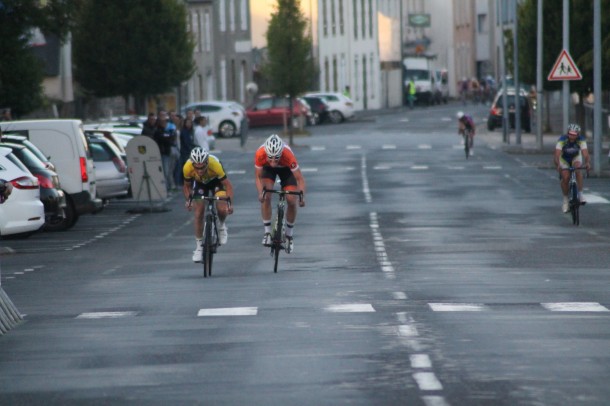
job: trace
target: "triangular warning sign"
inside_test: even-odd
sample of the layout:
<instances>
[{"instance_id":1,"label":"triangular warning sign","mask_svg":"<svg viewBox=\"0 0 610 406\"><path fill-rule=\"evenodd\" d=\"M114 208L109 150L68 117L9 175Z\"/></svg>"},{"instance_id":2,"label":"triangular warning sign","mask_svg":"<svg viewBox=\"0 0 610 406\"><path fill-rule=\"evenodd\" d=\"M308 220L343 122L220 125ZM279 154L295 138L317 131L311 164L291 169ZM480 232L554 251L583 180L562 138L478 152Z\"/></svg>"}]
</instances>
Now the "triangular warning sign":
<instances>
[{"instance_id":1,"label":"triangular warning sign","mask_svg":"<svg viewBox=\"0 0 610 406\"><path fill-rule=\"evenodd\" d=\"M565 80L581 80L582 76L580 72L567 50L564 49L560 54L551 71L546 80L552 81Z\"/></svg>"}]
</instances>

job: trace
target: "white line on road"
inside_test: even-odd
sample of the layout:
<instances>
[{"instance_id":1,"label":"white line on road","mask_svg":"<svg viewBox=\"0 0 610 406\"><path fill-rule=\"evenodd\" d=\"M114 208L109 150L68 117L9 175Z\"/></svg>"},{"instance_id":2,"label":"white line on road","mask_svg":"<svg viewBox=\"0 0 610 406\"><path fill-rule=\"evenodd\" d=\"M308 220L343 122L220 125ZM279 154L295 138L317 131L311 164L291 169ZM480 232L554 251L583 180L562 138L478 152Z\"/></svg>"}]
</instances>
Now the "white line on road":
<instances>
[{"instance_id":1,"label":"white line on road","mask_svg":"<svg viewBox=\"0 0 610 406\"><path fill-rule=\"evenodd\" d=\"M431 368L432 364L430 359L428 355L426 354L411 354L410 357L411 366L414 368Z\"/></svg>"},{"instance_id":2,"label":"white line on road","mask_svg":"<svg viewBox=\"0 0 610 406\"><path fill-rule=\"evenodd\" d=\"M426 165L415 165L410 168L413 170L427 170L429 167Z\"/></svg>"},{"instance_id":3,"label":"white line on road","mask_svg":"<svg viewBox=\"0 0 610 406\"><path fill-rule=\"evenodd\" d=\"M234 174L244 174L247 172L244 170L231 170L227 171L227 174L231 175Z\"/></svg>"},{"instance_id":4,"label":"white line on road","mask_svg":"<svg viewBox=\"0 0 610 406\"><path fill-rule=\"evenodd\" d=\"M389 145L382 145L382 149L385 150L395 150L397 148L396 145L391 145L387 144Z\"/></svg>"},{"instance_id":5,"label":"white line on road","mask_svg":"<svg viewBox=\"0 0 610 406\"><path fill-rule=\"evenodd\" d=\"M357 150L361 149L361 146L359 145L347 145L346 148L348 150Z\"/></svg>"},{"instance_id":6,"label":"white line on road","mask_svg":"<svg viewBox=\"0 0 610 406\"><path fill-rule=\"evenodd\" d=\"M138 315L136 311L116 311L114 312L90 312L82 313L75 318L80 319L91 319L112 318L130 317Z\"/></svg>"},{"instance_id":7,"label":"white line on road","mask_svg":"<svg viewBox=\"0 0 610 406\"><path fill-rule=\"evenodd\" d=\"M418 144L418 149L431 149L432 147L431 145L427 144L420 144L419 146Z\"/></svg>"},{"instance_id":8,"label":"white line on road","mask_svg":"<svg viewBox=\"0 0 610 406\"><path fill-rule=\"evenodd\" d=\"M442 390L443 386L437 378L434 373L430 372L418 372L413 374L413 377L419 387L421 391L431 391Z\"/></svg>"},{"instance_id":9,"label":"white line on road","mask_svg":"<svg viewBox=\"0 0 610 406\"><path fill-rule=\"evenodd\" d=\"M229 316L248 316L257 315L258 307L235 307L233 308L218 308L200 309L198 313L198 317L202 317Z\"/></svg>"},{"instance_id":10,"label":"white line on road","mask_svg":"<svg viewBox=\"0 0 610 406\"><path fill-rule=\"evenodd\" d=\"M329 312L335 312L339 313L344 312L375 312L375 310L371 304L342 304L340 305L334 305L328 306L324 309Z\"/></svg>"},{"instance_id":11,"label":"white line on road","mask_svg":"<svg viewBox=\"0 0 610 406\"><path fill-rule=\"evenodd\" d=\"M449 312L453 311L457 312L474 311L482 311L486 309L485 305L480 304L460 303L428 303L429 307L434 311L440 311Z\"/></svg>"},{"instance_id":12,"label":"white line on road","mask_svg":"<svg viewBox=\"0 0 610 406\"><path fill-rule=\"evenodd\" d=\"M563 312L606 312L610 310L597 302L557 302L555 303L541 303L542 306L548 310L552 311Z\"/></svg>"},{"instance_id":13,"label":"white line on road","mask_svg":"<svg viewBox=\"0 0 610 406\"><path fill-rule=\"evenodd\" d=\"M318 168L301 168L301 171L304 172L318 172Z\"/></svg>"}]
</instances>

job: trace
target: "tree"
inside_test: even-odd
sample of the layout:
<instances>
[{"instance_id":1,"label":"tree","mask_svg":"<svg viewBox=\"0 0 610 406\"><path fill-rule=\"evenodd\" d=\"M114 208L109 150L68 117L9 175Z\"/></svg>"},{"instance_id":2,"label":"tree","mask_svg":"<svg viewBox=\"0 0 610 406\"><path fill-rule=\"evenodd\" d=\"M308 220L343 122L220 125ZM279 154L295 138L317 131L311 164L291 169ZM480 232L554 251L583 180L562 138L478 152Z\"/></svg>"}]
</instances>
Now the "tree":
<instances>
[{"instance_id":1,"label":"tree","mask_svg":"<svg viewBox=\"0 0 610 406\"><path fill-rule=\"evenodd\" d=\"M593 2L589 0L571 0L570 5L570 47L569 51L583 76L583 80L572 82L571 89L581 94L592 88L593 78ZM519 25L518 30L520 49L519 48L520 74L525 82L536 83L536 35L531 34L537 32L537 0L527 0L519 5ZM563 48L563 8L554 2L544 1L543 6L544 23L543 30L543 64L542 71L546 74L551 71L556 60ZM607 11L601 13L602 39L607 46L610 42L610 12L610 0L602 0L601 9ZM610 90L610 48L602 46L602 65L607 68L602 70L602 86L605 91ZM554 82L545 80L543 86L544 90L557 90L562 88L561 81Z\"/></svg>"},{"instance_id":2,"label":"tree","mask_svg":"<svg viewBox=\"0 0 610 406\"><path fill-rule=\"evenodd\" d=\"M311 57L311 47L312 42L307 29L307 20L300 10L300 0L277 0L266 34L268 53L268 61L264 68L265 73L270 82L271 91L278 96L287 95L291 107L295 97L307 90L313 77L313 73ZM292 146L293 140L292 125L289 125L290 142ZM289 117L289 124L293 120ZM291 115L293 109L289 109Z\"/></svg>"},{"instance_id":3,"label":"tree","mask_svg":"<svg viewBox=\"0 0 610 406\"><path fill-rule=\"evenodd\" d=\"M33 53L29 42L32 30L38 28L44 33L57 35L63 41L70 29L74 7L74 0L48 0L45 6L40 6L40 0L2 0L0 4L0 57L2 61L0 65L0 108L10 107L15 118L28 113L40 107L43 103L44 99L42 83L44 79L44 70L41 62Z\"/></svg>"},{"instance_id":4,"label":"tree","mask_svg":"<svg viewBox=\"0 0 610 406\"><path fill-rule=\"evenodd\" d=\"M137 112L143 113L146 98L167 92L189 78L194 70L193 55L194 43L186 27L186 13L184 2L179 0L131 0L127 2L120 0L85 0L79 11L79 17L73 35L73 53L75 65L74 77L87 94L98 97L123 96L127 102L129 96L135 96Z\"/></svg>"}]
</instances>

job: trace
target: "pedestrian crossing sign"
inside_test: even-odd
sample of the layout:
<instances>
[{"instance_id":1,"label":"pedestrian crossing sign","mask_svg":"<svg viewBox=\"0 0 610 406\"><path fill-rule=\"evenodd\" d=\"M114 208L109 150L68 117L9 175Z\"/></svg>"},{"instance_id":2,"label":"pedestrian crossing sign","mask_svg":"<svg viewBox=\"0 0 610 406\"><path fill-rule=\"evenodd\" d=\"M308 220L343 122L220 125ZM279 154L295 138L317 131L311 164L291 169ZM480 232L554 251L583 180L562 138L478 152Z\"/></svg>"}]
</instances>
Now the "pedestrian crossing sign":
<instances>
[{"instance_id":1,"label":"pedestrian crossing sign","mask_svg":"<svg viewBox=\"0 0 610 406\"><path fill-rule=\"evenodd\" d=\"M567 80L581 80L582 78L581 73L574 62L572 58L565 48L560 54L546 80L552 81Z\"/></svg>"}]
</instances>

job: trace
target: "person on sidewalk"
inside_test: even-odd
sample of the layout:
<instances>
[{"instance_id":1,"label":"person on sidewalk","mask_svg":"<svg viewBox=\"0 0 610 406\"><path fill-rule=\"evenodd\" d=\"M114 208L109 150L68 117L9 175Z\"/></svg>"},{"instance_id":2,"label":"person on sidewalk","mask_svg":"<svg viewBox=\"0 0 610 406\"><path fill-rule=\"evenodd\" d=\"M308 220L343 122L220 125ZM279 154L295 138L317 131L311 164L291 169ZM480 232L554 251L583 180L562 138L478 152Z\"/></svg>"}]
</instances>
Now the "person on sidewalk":
<instances>
[{"instance_id":1,"label":"person on sidewalk","mask_svg":"<svg viewBox=\"0 0 610 406\"><path fill-rule=\"evenodd\" d=\"M570 172L565 170L570 167L579 168L583 166L583 158L586 171L590 170L590 158L585 137L580 134L582 128L577 124L568 124L567 134L560 135L555 148L554 157L554 161L560 176L560 184L563 195L563 200L562 209L565 214L569 211L569 186ZM576 171L576 177L578 189L578 195L581 205L587 204L585 198L582 193L583 187L583 178L582 171Z\"/></svg>"}]
</instances>

